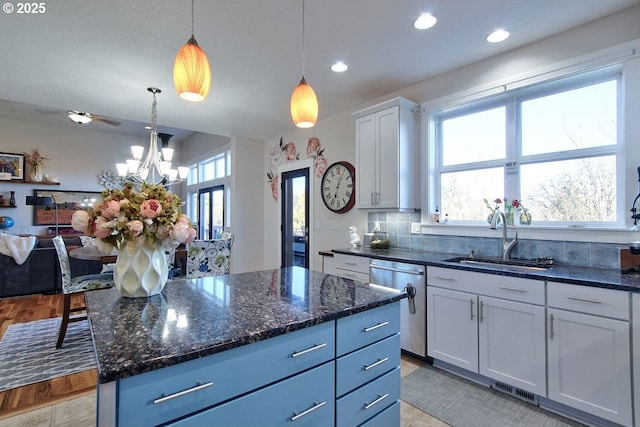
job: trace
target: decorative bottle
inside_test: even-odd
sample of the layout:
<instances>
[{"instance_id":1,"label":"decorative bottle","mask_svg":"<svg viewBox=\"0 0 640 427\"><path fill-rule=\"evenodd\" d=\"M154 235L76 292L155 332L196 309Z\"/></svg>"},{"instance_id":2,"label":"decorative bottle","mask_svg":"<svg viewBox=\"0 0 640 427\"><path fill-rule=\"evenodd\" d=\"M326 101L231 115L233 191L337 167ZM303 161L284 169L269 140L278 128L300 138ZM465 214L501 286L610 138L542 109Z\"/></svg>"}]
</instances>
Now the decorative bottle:
<instances>
[{"instance_id":1,"label":"decorative bottle","mask_svg":"<svg viewBox=\"0 0 640 427\"><path fill-rule=\"evenodd\" d=\"M10 191L10 198L9 202L10 206L16 206L15 191Z\"/></svg>"}]
</instances>

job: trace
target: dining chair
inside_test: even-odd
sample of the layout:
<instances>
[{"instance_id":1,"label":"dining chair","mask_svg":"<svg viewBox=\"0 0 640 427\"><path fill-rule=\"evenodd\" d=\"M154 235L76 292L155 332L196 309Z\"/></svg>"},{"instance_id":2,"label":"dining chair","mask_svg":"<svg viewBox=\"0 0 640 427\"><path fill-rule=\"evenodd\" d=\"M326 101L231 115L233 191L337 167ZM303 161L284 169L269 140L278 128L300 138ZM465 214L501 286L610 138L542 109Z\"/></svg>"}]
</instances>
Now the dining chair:
<instances>
[{"instance_id":1,"label":"dining chair","mask_svg":"<svg viewBox=\"0 0 640 427\"><path fill-rule=\"evenodd\" d=\"M231 251L234 241L234 235L229 232L223 232L221 238L209 240L196 240L188 245L186 272L187 278L194 278L230 274L230 261Z\"/></svg>"},{"instance_id":2,"label":"dining chair","mask_svg":"<svg viewBox=\"0 0 640 427\"><path fill-rule=\"evenodd\" d=\"M55 247L59 262L61 274L63 297L63 312L57 341L56 348L61 348L69 323L81 321L87 319L85 306L71 308L71 298L73 294L81 293L87 291L110 288L114 286L113 277L113 273L101 274L91 274L72 277L71 272L69 257L63 237L58 235L52 239ZM86 313L83 315L71 317L71 313L84 312Z\"/></svg>"}]
</instances>

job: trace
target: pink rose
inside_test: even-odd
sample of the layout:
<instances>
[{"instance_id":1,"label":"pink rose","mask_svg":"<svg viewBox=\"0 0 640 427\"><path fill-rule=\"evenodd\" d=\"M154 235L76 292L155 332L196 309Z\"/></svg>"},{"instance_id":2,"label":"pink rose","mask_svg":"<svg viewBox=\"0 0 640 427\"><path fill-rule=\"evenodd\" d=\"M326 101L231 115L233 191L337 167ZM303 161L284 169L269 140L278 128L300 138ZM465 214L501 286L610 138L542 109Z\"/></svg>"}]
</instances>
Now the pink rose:
<instances>
[{"instance_id":1,"label":"pink rose","mask_svg":"<svg viewBox=\"0 0 640 427\"><path fill-rule=\"evenodd\" d=\"M321 148L320 140L316 137L315 136L310 138L309 137L307 148L307 156L310 157L314 157L318 156L318 154Z\"/></svg>"},{"instance_id":2,"label":"pink rose","mask_svg":"<svg viewBox=\"0 0 640 427\"><path fill-rule=\"evenodd\" d=\"M321 178L324 174L328 166L328 162L325 156L320 156L315 159L314 164L315 172L317 177Z\"/></svg>"},{"instance_id":3,"label":"pink rose","mask_svg":"<svg viewBox=\"0 0 640 427\"><path fill-rule=\"evenodd\" d=\"M295 144L292 142L288 142L284 147L283 149L285 153L285 157L286 161L292 161L297 159L297 150Z\"/></svg>"},{"instance_id":4,"label":"pink rose","mask_svg":"<svg viewBox=\"0 0 640 427\"><path fill-rule=\"evenodd\" d=\"M73 229L81 232L85 234L87 233L90 218L88 212L81 210L74 212L71 223Z\"/></svg>"},{"instance_id":5,"label":"pink rose","mask_svg":"<svg viewBox=\"0 0 640 427\"><path fill-rule=\"evenodd\" d=\"M144 201L140 206L140 211L141 215L147 218L155 218L161 213L162 209L162 205L158 200L154 199L150 199Z\"/></svg>"},{"instance_id":6,"label":"pink rose","mask_svg":"<svg viewBox=\"0 0 640 427\"><path fill-rule=\"evenodd\" d=\"M191 227L187 224L181 222L174 225L170 234L170 237L178 242L183 243L189 238L189 230Z\"/></svg>"},{"instance_id":7,"label":"pink rose","mask_svg":"<svg viewBox=\"0 0 640 427\"><path fill-rule=\"evenodd\" d=\"M169 226L164 225L160 225L157 229L155 234L158 239L162 240L166 238L170 235L171 229L171 227Z\"/></svg>"},{"instance_id":8,"label":"pink rose","mask_svg":"<svg viewBox=\"0 0 640 427\"><path fill-rule=\"evenodd\" d=\"M113 200L109 200L104 203L103 204L100 211L102 216L107 219L110 219L117 215L120 210L120 203L117 201Z\"/></svg>"},{"instance_id":9,"label":"pink rose","mask_svg":"<svg viewBox=\"0 0 640 427\"><path fill-rule=\"evenodd\" d=\"M195 239L197 234L195 229L193 228L189 228L188 231L189 234L187 238L183 243L192 243Z\"/></svg>"},{"instance_id":10,"label":"pink rose","mask_svg":"<svg viewBox=\"0 0 640 427\"><path fill-rule=\"evenodd\" d=\"M105 218L101 216L97 216L94 222L94 230L93 235L97 238L105 238L109 236L111 232L111 229Z\"/></svg>"},{"instance_id":11,"label":"pink rose","mask_svg":"<svg viewBox=\"0 0 640 427\"><path fill-rule=\"evenodd\" d=\"M190 219L189 218L186 214L182 214L178 217L177 221L178 223L183 222L190 225L191 223Z\"/></svg>"},{"instance_id":12,"label":"pink rose","mask_svg":"<svg viewBox=\"0 0 640 427\"><path fill-rule=\"evenodd\" d=\"M131 220L133 221L129 221L126 225L131 235L134 237L141 235L144 229L144 225L142 221L136 220Z\"/></svg>"},{"instance_id":13,"label":"pink rose","mask_svg":"<svg viewBox=\"0 0 640 427\"><path fill-rule=\"evenodd\" d=\"M278 202L278 179L278 175L275 175L271 181L271 186L272 196L276 202L277 200Z\"/></svg>"}]
</instances>

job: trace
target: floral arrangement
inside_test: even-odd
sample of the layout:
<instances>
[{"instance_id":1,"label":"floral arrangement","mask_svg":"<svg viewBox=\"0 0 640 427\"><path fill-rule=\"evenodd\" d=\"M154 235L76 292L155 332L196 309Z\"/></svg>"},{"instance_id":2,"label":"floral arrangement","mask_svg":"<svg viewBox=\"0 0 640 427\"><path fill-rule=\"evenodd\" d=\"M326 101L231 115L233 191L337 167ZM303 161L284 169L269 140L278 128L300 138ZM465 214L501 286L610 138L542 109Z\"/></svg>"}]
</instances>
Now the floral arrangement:
<instances>
[{"instance_id":1,"label":"floral arrangement","mask_svg":"<svg viewBox=\"0 0 640 427\"><path fill-rule=\"evenodd\" d=\"M37 148L30 153L24 152L23 153L23 154L31 166L41 166L43 165L45 160L50 160L49 158L45 157L41 154Z\"/></svg>"},{"instance_id":2,"label":"floral arrangement","mask_svg":"<svg viewBox=\"0 0 640 427\"><path fill-rule=\"evenodd\" d=\"M503 201L502 199L498 198L494 199L495 206L492 207L489 203L488 199L486 198L483 199L483 200L488 209L492 212L492 214L499 210L500 209L500 205Z\"/></svg>"},{"instance_id":3,"label":"floral arrangement","mask_svg":"<svg viewBox=\"0 0 640 427\"><path fill-rule=\"evenodd\" d=\"M132 184L125 184L122 189L103 190L102 195L102 201L96 202L93 210L87 211L81 210L74 212L72 219L72 227L76 230L96 238L96 245L101 252L106 253L111 252L114 248L119 248L128 240L143 236L150 238L168 248L174 248L183 243L190 243L195 239L196 233L188 217L181 212L182 202L178 196L168 190L162 185L155 185L143 183L138 191Z\"/></svg>"}]
</instances>

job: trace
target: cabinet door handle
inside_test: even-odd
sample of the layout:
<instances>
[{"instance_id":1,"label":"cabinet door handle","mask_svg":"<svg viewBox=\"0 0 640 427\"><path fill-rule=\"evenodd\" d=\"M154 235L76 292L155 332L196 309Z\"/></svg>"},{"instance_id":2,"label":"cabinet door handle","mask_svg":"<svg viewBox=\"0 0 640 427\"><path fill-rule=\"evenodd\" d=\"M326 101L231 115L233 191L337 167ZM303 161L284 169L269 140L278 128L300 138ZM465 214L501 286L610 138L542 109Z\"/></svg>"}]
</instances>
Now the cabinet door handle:
<instances>
[{"instance_id":1,"label":"cabinet door handle","mask_svg":"<svg viewBox=\"0 0 640 427\"><path fill-rule=\"evenodd\" d=\"M567 299L583 302L585 302L597 304L603 304L603 301L594 299L577 297L575 296L568 296Z\"/></svg>"},{"instance_id":2,"label":"cabinet door handle","mask_svg":"<svg viewBox=\"0 0 640 427\"><path fill-rule=\"evenodd\" d=\"M357 264L354 262L350 262L344 261L343 263L347 265L354 266Z\"/></svg>"},{"instance_id":3,"label":"cabinet door handle","mask_svg":"<svg viewBox=\"0 0 640 427\"><path fill-rule=\"evenodd\" d=\"M438 279L449 281L453 281L456 280L450 277L437 276L433 276L433 278Z\"/></svg>"},{"instance_id":4,"label":"cabinet door handle","mask_svg":"<svg viewBox=\"0 0 640 427\"><path fill-rule=\"evenodd\" d=\"M213 385L213 382L209 382L204 384L199 384L199 383L195 386L189 389L184 390L176 393L171 394L167 396L163 396L153 401L154 404L159 404L178 397L207 388Z\"/></svg>"},{"instance_id":5,"label":"cabinet door handle","mask_svg":"<svg viewBox=\"0 0 640 427\"><path fill-rule=\"evenodd\" d=\"M298 414L294 413L290 420L295 421L316 410L320 408L326 404L326 401L324 401L320 403L314 403L314 406L313 406Z\"/></svg>"},{"instance_id":6,"label":"cabinet door handle","mask_svg":"<svg viewBox=\"0 0 640 427\"><path fill-rule=\"evenodd\" d=\"M370 194L370 198L372 206L374 203L375 205L374 198L374 193L372 192Z\"/></svg>"},{"instance_id":7,"label":"cabinet door handle","mask_svg":"<svg viewBox=\"0 0 640 427\"><path fill-rule=\"evenodd\" d=\"M482 299L480 302L480 306L479 321L482 322L484 321L484 317L483 313L484 309L484 303Z\"/></svg>"},{"instance_id":8,"label":"cabinet door handle","mask_svg":"<svg viewBox=\"0 0 640 427\"><path fill-rule=\"evenodd\" d=\"M377 269L389 271L396 272L413 275L424 275L424 272L419 270L402 269L398 268L382 266L382 265L373 264L369 264L370 269Z\"/></svg>"},{"instance_id":9,"label":"cabinet door handle","mask_svg":"<svg viewBox=\"0 0 640 427\"><path fill-rule=\"evenodd\" d=\"M472 298L470 301L470 320L473 321L474 319L474 308L473 310L474 301Z\"/></svg>"},{"instance_id":10,"label":"cabinet door handle","mask_svg":"<svg viewBox=\"0 0 640 427\"><path fill-rule=\"evenodd\" d=\"M499 288L504 290L520 292L525 293L527 292L527 290L519 288L508 286L500 286Z\"/></svg>"},{"instance_id":11,"label":"cabinet door handle","mask_svg":"<svg viewBox=\"0 0 640 427\"><path fill-rule=\"evenodd\" d=\"M554 315L552 314L550 314L550 339L551 341L554 337Z\"/></svg>"},{"instance_id":12,"label":"cabinet door handle","mask_svg":"<svg viewBox=\"0 0 640 427\"><path fill-rule=\"evenodd\" d=\"M386 322L379 323L375 325L370 327L364 328L364 333L369 332L377 329L381 327L387 326L389 323L388 321L384 321Z\"/></svg>"},{"instance_id":13,"label":"cabinet door handle","mask_svg":"<svg viewBox=\"0 0 640 427\"><path fill-rule=\"evenodd\" d=\"M389 359L390 358L386 357L382 359L380 359L372 364L363 366L364 371L367 371L380 365L388 361Z\"/></svg>"},{"instance_id":14,"label":"cabinet door handle","mask_svg":"<svg viewBox=\"0 0 640 427\"><path fill-rule=\"evenodd\" d=\"M367 410L387 398L390 395L387 393L383 395L378 395L378 398L376 399L372 402L364 405L364 409Z\"/></svg>"},{"instance_id":15,"label":"cabinet door handle","mask_svg":"<svg viewBox=\"0 0 640 427\"><path fill-rule=\"evenodd\" d=\"M315 345L307 349L299 351L293 352L292 357L293 358L295 358L309 353L318 350L327 346L327 343L323 343L321 344Z\"/></svg>"}]
</instances>

